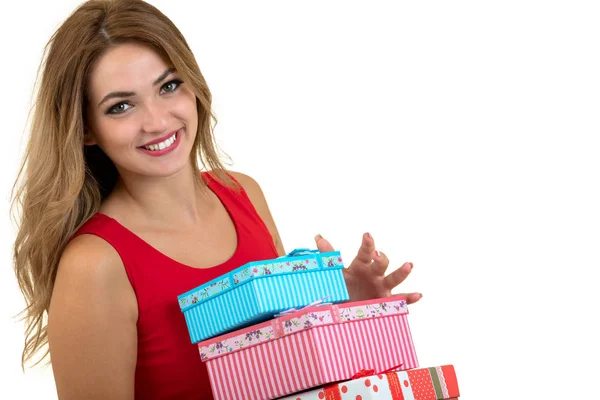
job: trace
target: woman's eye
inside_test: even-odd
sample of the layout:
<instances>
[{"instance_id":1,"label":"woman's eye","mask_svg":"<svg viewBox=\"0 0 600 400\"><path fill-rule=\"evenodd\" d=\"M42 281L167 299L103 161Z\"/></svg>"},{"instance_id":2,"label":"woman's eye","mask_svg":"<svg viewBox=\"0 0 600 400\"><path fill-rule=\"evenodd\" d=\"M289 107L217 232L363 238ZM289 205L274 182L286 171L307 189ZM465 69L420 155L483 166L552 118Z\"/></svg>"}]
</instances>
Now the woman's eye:
<instances>
[{"instance_id":1,"label":"woman's eye","mask_svg":"<svg viewBox=\"0 0 600 400\"><path fill-rule=\"evenodd\" d=\"M124 102L120 102L122 103L119 103L110 108L107 112L107 114L120 114L128 110L131 106L128 104Z\"/></svg>"},{"instance_id":2,"label":"woman's eye","mask_svg":"<svg viewBox=\"0 0 600 400\"><path fill-rule=\"evenodd\" d=\"M169 82L162 86L161 91L163 93L167 93L174 92L183 82L180 80L173 80Z\"/></svg>"}]
</instances>

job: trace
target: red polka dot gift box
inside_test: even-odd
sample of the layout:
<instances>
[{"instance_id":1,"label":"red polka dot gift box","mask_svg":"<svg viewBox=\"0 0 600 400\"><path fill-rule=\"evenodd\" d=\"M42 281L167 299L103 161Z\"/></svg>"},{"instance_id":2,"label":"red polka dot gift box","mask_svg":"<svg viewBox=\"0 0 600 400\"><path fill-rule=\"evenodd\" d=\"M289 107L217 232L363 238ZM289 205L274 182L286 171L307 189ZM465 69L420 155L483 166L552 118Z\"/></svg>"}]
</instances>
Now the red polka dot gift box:
<instances>
[{"instance_id":1,"label":"red polka dot gift box","mask_svg":"<svg viewBox=\"0 0 600 400\"><path fill-rule=\"evenodd\" d=\"M297 311L293 310L269 321L198 343L202 361L206 362L214 398L218 400L242 399L247 400L263 400L272 399L332 383L352 379L356 372L365 369L380 371L397 369L399 365L407 369L419 367L407 320L408 309L404 296L394 296L389 298L339 304L314 306Z\"/></svg>"},{"instance_id":2,"label":"red polka dot gift box","mask_svg":"<svg viewBox=\"0 0 600 400\"><path fill-rule=\"evenodd\" d=\"M355 379L349 381L328 385L322 388L296 394L279 400L443 400L459 399L459 391L455 371L452 365L446 365L430 368L413 369L405 371L399 371L367 376L363 376L359 373Z\"/></svg>"}]
</instances>

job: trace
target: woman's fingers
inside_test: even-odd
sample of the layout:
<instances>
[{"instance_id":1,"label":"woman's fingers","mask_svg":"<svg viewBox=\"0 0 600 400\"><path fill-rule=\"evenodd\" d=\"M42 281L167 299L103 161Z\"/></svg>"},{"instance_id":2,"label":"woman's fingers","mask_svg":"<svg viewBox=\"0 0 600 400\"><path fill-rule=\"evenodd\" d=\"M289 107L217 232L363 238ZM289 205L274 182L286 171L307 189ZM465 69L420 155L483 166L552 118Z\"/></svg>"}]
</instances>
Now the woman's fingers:
<instances>
[{"instance_id":1,"label":"woman's fingers","mask_svg":"<svg viewBox=\"0 0 600 400\"><path fill-rule=\"evenodd\" d=\"M410 273L413 267L412 263L408 262L403 264L400 268L394 271L384 278L384 285L387 289L392 290L404 281Z\"/></svg>"},{"instance_id":2,"label":"woman's fingers","mask_svg":"<svg viewBox=\"0 0 600 400\"><path fill-rule=\"evenodd\" d=\"M403 295L406 299L407 304L412 304L420 300L423 296L421 293L402 293L397 295Z\"/></svg>"},{"instance_id":3,"label":"woman's fingers","mask_svg":"<svg viewBox=\"0 0 600 400\"><path fill-rule=\"evenodd\" d=\"M315 236L315 240L317 247L318 250L323 253L326 252L331 252L335 251L332 245L325 239L319 234Z\"/></svg>"},{"instance_id":4,"label":"woman's fingers","mask_svg":"<svg viewBox=\"0 0 600 400\"><path fill-rule=\"evenodd\" d=\"M355 259L361 263L366 266L370 265L373 259L373 253L375 250L375 245L374 241L372 237L369 233L365 233L363 236L360 248Z\"/></svg>"},{"instance_id":5,"label":"woman's fingers","mask_svg":"<svg viewBox=\"0 0 600 400\"><path fill-rule=\"evenodd\" d=\"M385 273L389 265L389 260L386 255L382 252L376 250L372 252L372 259L373 261L371 265L372 273L378 276L383 276Z\"/></svg>"}]
</instances>

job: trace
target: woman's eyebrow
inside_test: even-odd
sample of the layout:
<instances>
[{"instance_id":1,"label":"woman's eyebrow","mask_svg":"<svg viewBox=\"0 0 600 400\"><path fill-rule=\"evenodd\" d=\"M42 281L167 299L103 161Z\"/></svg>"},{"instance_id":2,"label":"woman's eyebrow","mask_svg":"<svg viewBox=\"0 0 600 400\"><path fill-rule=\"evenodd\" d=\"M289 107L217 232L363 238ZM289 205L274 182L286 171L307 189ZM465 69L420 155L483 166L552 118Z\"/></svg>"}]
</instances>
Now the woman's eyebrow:
<instances>
[{"instance_id":1,"label":"woman's eyebrow","mask_svg":"<svg viewBox=\"0 0 600 400\"><path fill-rule=\"evenodd\" d=\"M99 107L108 100L115 98L131 97L135 95L135 92L116 91L118 92L112 92L106 95L99 103L97 107ZM176 72L176 68L169 68L162 73L153 83L153 87L159 84L167 78L172 73Z\"/></svg>"},{"instance_id":2,"label":"woman's eyebrow","mask_svg":"<svg viewBox=\"0 0 600 400\"><path fill-rule=\"evenodd\" d=\"M170 68L166 70L154 81L153 86L155 86L162 82L164 80L171 74L177 71L176 70L175 68Z\"/></svg>"}]
</instances>

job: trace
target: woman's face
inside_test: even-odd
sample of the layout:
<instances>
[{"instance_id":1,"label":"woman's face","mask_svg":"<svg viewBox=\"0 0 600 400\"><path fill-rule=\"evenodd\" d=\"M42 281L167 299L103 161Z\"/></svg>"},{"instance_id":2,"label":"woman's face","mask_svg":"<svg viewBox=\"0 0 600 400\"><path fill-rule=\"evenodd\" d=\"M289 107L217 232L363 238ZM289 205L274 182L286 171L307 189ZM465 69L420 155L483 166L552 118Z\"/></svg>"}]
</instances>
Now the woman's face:
<instances>
[{"instance_id":1,"label":"woman's face","mask_svg":"<svg viewBox=\"0 0 600 400\"><path fill-rule=\"evenodd\" d=\"M106 52L98 61L91 73L88 90L88 117L89 123L85 137L85 145L98 145L114 163L122 177L163 177L170 176L191 165L190 156L197 129L198 119L195 94L182 82L177 72L156 53L147 47L137 44L122 44Z\"/></svg>"}]
</instances>

